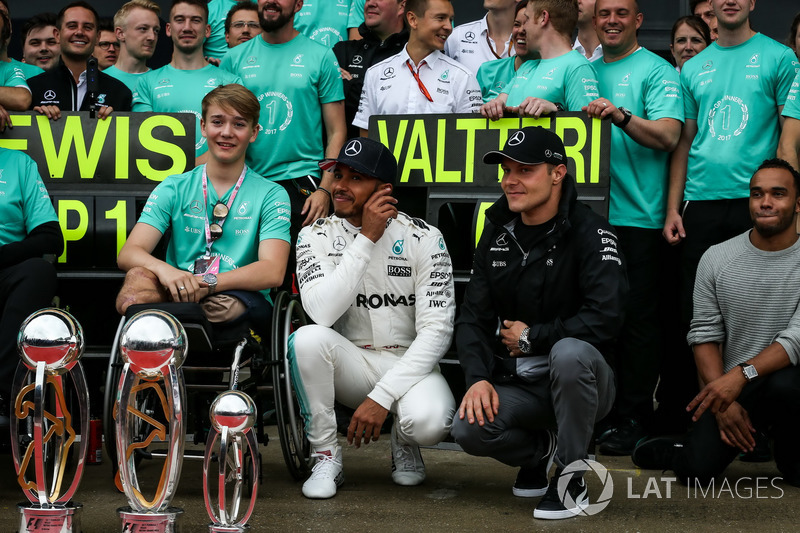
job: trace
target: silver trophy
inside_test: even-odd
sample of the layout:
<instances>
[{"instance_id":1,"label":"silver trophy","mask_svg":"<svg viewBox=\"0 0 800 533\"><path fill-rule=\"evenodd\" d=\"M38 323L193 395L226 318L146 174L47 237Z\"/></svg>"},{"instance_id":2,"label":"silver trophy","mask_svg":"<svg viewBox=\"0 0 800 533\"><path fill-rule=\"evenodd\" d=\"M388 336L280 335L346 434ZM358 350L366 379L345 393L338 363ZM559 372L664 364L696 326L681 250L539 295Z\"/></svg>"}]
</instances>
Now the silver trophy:
<instances>
[{"instance_id":1,"label":"silver trophy","mask_svg":"<svg viewBox=\"0 0 800 533\"><path fill-rule=\"evenodd\" d=\"M71 502L82 476L87 449L89 430L89 397L85 377L79 361L85 348L81 325L69 314L59 309L51 308L38 311L29 316L21 326L17 341L21 361L18 366L12 387L14 402L11 427L12 451L18 481L30 503L19 504L21 533L46 532L65 533L80 532L80 504ZM77 399L77 414L81 431L75 432L69 399ZM75 472L71 483L66 482L66 476ZM74 469L68 466L76 461ZM32 480L28 475L33 470Z\"/></svg>"},{"instance_id":2,"label":"silver trophy","mask_svg":"<svg viewBox=\"0 0 800 533\"><path fill-rule=\"evenodd\" d=\"M252 399L241 391L231 390L221 393L212 403L209 414L212 426L208 436L203 465L203 486L206 509L213 522L209 527L209 533L240 533L249 529L247 523L253 511L257 494L257 477L259 461L258 446L253 429L257 414L256 407ZM239 514L241 503L245 469L250 469L252 486L249 505L245 513L240 518ZM218 462L219 466L216 478L209 471L217 439L219 441ZM212 483L216 486L216 503L212 503ZM229 481L232 482L230 503L228 499ZM246 455L250 456L251 464L247 464ZM249 454L244 452L249 446Z\"/></svg>"},{"instance_id":3,"label":"silver trophy","mask_svg":"<svg viewBox=\"0 0 800 533\"><path fill-rule=\"evenodd\" d=\"M136 314L126 323L121 333L119 346L124 365L118 387L115 409L117 455L121 484L130 506L118 509L122 524L122 531L146 531L150 533L174 533L179 531L177 518L184 510L170 506L181 472L185 436L184 425L185 390L181 366L186 356L187 346L186 334L180 322L167 312L156 310L147 310ZM168 448L155 493L151 498L146 497L140 487L135 458L137 449L143 449L155 441L167 442ZM164 417L154 416L159 411Z\"/></svg>"}]
</instances>

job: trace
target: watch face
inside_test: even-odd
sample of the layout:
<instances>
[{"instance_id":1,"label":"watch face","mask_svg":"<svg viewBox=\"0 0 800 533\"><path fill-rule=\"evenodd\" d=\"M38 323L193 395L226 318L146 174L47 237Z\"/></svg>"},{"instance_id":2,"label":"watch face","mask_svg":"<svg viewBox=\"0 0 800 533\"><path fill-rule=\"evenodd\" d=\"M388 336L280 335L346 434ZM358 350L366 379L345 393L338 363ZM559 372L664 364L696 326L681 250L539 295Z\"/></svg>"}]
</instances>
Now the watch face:
<instances>
[{"instance_id":1,"label":"watch face","mask_svg":"<svg viewBox=\"0 0 800 533\"><path fill-rule=\"evenodd\" d=\"M758 374L754 366L750 365L746 366L744 366L743 369L745 375L748 380L752 380L758 376Z\"/></svg>"},{"instance_id":2,"label":"watch face","mask_svg":"<svg viewBox=\"0 0 800 533\"><path fill-rule=\"evenodd\" d=\"M210 284L216 284L217 280L217 278L215 274L213 274L209 273L204 276L203 279L204 282Z\"/></svg>"}]
</instances>

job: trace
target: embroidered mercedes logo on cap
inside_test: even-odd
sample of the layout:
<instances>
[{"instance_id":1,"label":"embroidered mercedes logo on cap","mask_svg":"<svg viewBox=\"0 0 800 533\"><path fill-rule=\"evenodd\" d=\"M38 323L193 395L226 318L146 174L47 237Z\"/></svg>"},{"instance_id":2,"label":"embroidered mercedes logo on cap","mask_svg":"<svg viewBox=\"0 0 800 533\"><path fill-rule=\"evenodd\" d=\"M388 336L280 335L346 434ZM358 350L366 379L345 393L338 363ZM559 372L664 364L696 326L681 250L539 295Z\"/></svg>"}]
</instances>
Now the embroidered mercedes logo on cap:
<instances>
[{"instance_id":1,"label":"embroidered mercedes logo on cap","mask_svg":"<svg viewBox=\"0 0 800 533\"><path fill-rule=\"evenodd\" d=\"M51 90L47 90L44 94L45 99L47 100L51 100L55 99L56 95L55 91Z\"/></svg>"},{"instance_id":2,"label":"embroidered mercedes logo on cap","mask_svg":"<svg viewBox=\"0 0 800 533\"><path fill-rule=\"evenodd\" d=\"M353 157L359 154L362 150L362 146L359 140L352 140L345 149L345 154L348 156Z\"/></svg>"},{"instance_id":3,"label":"embroidered mercedes logo on cap","mask_svg":"<svg viewBox=\"0 0 800 533\"><path fill-rule=\"evenodd\" d=\"M515 133L512 136L508 141L508 145L511 146L516 146L520 144L525 140L525 136L524 132L520 130Z\"/></svg>"},{"instance_id":4,"label":"embroidered mercedes logo on cap","mask_svg":"<svg viewBox=\"0 0 800 533\"><path fill-rule=\"evenodd\" d=\"M545 151L545 157L549 158L552 157L553 154L551 150L547 149Z\"/></svg>"}]
</instances>

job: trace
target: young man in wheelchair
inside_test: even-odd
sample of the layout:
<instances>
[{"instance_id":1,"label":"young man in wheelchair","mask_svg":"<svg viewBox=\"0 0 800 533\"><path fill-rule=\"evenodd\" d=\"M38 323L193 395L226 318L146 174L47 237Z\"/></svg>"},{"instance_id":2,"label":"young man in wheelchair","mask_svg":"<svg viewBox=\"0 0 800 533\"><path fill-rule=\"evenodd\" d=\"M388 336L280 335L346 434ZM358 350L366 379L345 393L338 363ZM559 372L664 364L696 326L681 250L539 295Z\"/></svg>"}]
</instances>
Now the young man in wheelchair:
<instances>
[{"instance_id":1,"label":"young man in wheelchair","mask_svg":"<svg viewBox=\"0 0 800 533\"><path fill-rule=\"evenodd\" d=\"M201 132L207 138L210 156L207 163L183 174L170 176L154 189L118 257L118 265L128 273L116 301L117 311L123 315L130 305L165 302L199 302L210 322L228 322L248 312L251 317L266 320L270 311L269 289L278 286L283 279L289 252L289 200L285 190L255 173L245 165L245 152L258 134L259 102L249 90L236 83L215 88L202 101ZM154 257L153 250L169 227L173 230L164 261Z\"/></svg>"},{"instance_id":2,"label":"young man in wheelchair","mask_svg":"<svg viewBox=\"0 0 800 533\"><path fill-rule=\"evenodd\" d=\"M334 168L332 196L335 215L319 220L301 231L297 245L297 273L304 309L317 324L301 327L290 341L289 360L310 443L316 463L302 490L307 498L331 498L342 481L342 450L337 441L337 427L334 406L335 399L355 410L347 434L347 442L357 447L378 439L388 412L395 414L391 437L393 481L400 485L419 485L425 478L425 469L418 446L438 444L448 433L456 404L448 385L438 370L438 362L451 344L455 308L451 260L440 231L397 210L392 192L397 170L396 160L388 149L376 141L364 138L348 140L336 160L319 163L322 168Z\"/></svg>"}]
</instances>

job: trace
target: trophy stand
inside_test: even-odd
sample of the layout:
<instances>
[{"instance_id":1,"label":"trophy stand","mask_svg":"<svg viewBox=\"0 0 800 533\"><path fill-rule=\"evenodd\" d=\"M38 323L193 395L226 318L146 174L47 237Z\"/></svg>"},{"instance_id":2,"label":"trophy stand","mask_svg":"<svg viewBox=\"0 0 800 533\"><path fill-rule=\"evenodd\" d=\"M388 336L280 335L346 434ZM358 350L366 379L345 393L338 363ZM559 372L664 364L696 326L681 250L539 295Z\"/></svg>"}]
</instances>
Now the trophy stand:
<instances>
[{"instance_id":1,"label":"trophy stand","mask_svg":"<svg viewBox=\"0 0 800 533\"><path fill-rule=\"evenodd\" d=\"M186 355L187 345L186 334L181 324L171 314L158 310L147 310L136 314L124 325L119 343L121 355L125 363L120 378L115 405L117 457L122 487L130 506L118 509L123 531L146 531L150 533L177 533L179 529L177 519L184 510L170 506L181 472L185 437L184 422L185 391L181 367ZM168 448L155 494L148 500L140 488L135 461L136 450L145 448L156 439L167 442ZM143 405L145 401L159 403L167 422L157 421ZM149 428L149 433L142 439L138 438L141 428Z\"/></svg>"},{"instance_id":2,"label":"trophy stand","mask_svg":"<svg viewBox=\"0 0 800 533\"><path fill-rule=\"evenodd\" d=\"M80 504L71 502L83 474L89 436L89 397L85 377L79 361L85 348L81 325L69 314L54 307L32 313L22 325L17 340L18 351L21 357L12 386L13 410L11 427L12 453L18 482L30 504L22 503L18 505L20 516L19 533L81 533ZM74 431L72 414L66 401L65 382L72 383L74 395L77 399L80 432ZM77 454L73 481L67 485L65 478L71 454ZM32 466L34 479L28 479L27 475ZM79 447L77 439L78 434L81 438Z\"/></svg>"},{"instance_id":3,"label":"trophy stand","mask_svg":"<svg viewBox=\"0 0 800 533\"><path fill-rule=\"evenodd\" d=\"M209 414L212 426L208 436L203 465L203 489L206 508L212 522L208 529L210 533L240 533L249 530L248 521L253 511L257 495L257 475L260 462L257 442L253 429L257 414L254 402L248 395L240 391L232 390L221 393L213 402ZM252 489L247 510L241 517L238 516L242 497L243 468L252 468ZM210 464L217 439L219 440L218 465L218 474L215 481L209 474ZM216 483L217 498L216 507L212 502L210 483ZM232 495L229 506L227 499L228 479L233 480ZM251 465L245 464L245 447L249 447Z\"/></svg>"}]
</instances>

